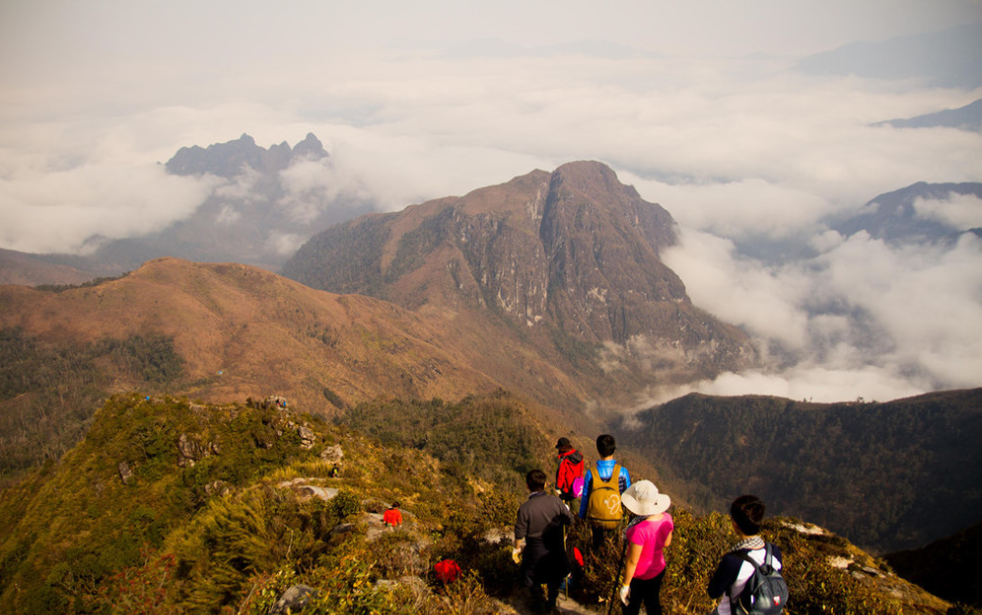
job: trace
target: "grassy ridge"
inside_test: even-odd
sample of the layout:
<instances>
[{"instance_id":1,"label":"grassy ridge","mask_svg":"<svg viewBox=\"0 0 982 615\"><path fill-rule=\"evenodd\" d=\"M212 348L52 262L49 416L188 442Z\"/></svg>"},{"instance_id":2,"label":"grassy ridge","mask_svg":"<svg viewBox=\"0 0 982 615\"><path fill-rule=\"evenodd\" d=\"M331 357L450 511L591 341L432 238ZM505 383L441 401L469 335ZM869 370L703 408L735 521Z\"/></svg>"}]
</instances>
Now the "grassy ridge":
<instances>
[{"instance_id":1,"label":"grassy ridge","mask_svg":"<svg viewBox=\"0 0 982 615\"><path fill-rule=\"evenodd\" d=\"M6 530L0 543L0 601L10 613L264 613L288 587L304 582L318 591L304 613L489 613L504 610L501 601L514 601L517 569L510 561L510 545L488 542L488 531L509 533L524 493L516 487L526 464L547 466L552 451L521 406L504 394L449 403L384 400L359 408L365 417L377 411L379 434L367 438L347 425L332 425L303 414L263 404L204 405L182 400L131 395L113 397L96 415L93 426L80 445L1 494L0 523ZM788 613L944 613L948 605L887 574L884 564L834 535L801 533L790 520L771 520L766 535L782 547L793 597ZM700 614L712 608L704 587L720 555L734 539L719 513L698 518L676 508L676 530L662 602L671 613ZM598 553L587 553L587 569L571 595L591 605L611 591L620 545L611 543ZM432 577L432 564L449 557L458 561L466 573L462 580L445 588ZM408 521L402 529L383 531L371 517L398 499ZM569 541L586 551L589 529L577 524ZM340 477L330 478L336 446L345 451ZM384 443L390 436L412 437L415 447ZM337 489L331 500L309 496L315 489ZM397 418L417 427L404 433L388 422ZM495 438L523 444L498 452ZM830 565L830 556L852 563L844 569Z\"/></svg>"}]
</instances>

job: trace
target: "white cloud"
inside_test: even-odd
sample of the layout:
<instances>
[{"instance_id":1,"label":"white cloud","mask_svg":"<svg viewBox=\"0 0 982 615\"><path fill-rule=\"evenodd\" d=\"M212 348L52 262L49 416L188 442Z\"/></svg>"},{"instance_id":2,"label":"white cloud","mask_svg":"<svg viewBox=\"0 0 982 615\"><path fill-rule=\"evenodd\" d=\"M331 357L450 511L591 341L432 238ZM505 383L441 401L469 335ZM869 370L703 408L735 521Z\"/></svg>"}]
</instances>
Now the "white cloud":
<instances>
[{"instance_id":1,"label":"white cloud","mask_svg":"<svg viewBox=\"0 0 982 615\"><path fill-rule=\"evenodd\" d=\"M936 220L950 225L960 230L967 230L973 228L982 228L982 200L975 195L951 193L945 200L916 199L913 205L918 215L924 218Z\"/></svg>"},{"instance_id":2,"label":"white cloud","mask_svg":"<svg viewBox=\"0 0 982 615\"><path fill-rule=\"evenodd\" d=\"M839 370L822 367L798 366L780 373L748 372L739 374L727 373L712 381L704 381L690 385L651 390L635 407L639 410L694 392L719 396L764 395L823 403L858 400L873 401L886 401L921 394L929 387L929 382L917 382L876 366L863 366L852 369Z\"/></svg>"},{"instance_id":3,"label":"white cloud","mask_svg":"<svg viewBox=\"0 0 982 615\"><path fill-rule=\"evenodd\" d=\"M0 180L0 216L4 221L0 234L0 242L6 248L29 252L69 252L81 249L86 239L94 235L117 238L146 234L191 213L208 194L214 183L208 180L170 176L158 165L137 165L123 168L107 165L87 164L66 170Z\"/></svg>"},{"instance_id":4,"label":"white cloud","mask_svg":"<svg viewBox=\"0 0 982 615\"><path fill-rule=\"evenodd\" d=\"M273 252L283 255L289 255L295 252L307 239L299 235L272 231L264 243L265 250Z\"/></svg>"},{"instance_id":5,"label":"white cloud","mask_svg":"<svg viewBox=\"0 0 982 615\"><path fill-rule=\"evenodd\" d=\"M743 374L725 374L713 381L651 394L654 400L693 390L713 394L768 394L827 401L864 397L884 400L941 388L967 388L979 386L982 372L982 240L968 233L952 248L933 246L892 247L861 232L843 241L828 241L828 232L819 243L829 248L819 257L797 264L769 268L737 255L730 242L704 233L683 230L681 244L665 252L663 259L684 279L694 303L750 332L770 360L766 371Z\"/></svg>"}]
</instances>

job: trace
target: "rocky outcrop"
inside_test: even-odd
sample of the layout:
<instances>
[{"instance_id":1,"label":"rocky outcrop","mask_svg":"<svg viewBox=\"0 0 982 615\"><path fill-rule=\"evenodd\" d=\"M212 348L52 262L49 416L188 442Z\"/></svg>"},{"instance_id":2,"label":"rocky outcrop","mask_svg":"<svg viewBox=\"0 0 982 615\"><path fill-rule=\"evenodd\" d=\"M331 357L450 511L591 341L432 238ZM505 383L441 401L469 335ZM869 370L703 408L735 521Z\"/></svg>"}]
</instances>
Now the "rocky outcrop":
<instances>
[{"instance_id":1,"label":"rocky outcrop","mask_svg":"<svg viewBox=\"0 0 982 615\"><path fill-rule=\"evenodd\" d=\"M210 454L210 446L201 442L198 438L182 433L179 437L177 442L178 456L178 465L181 467L193 467L195 463Z\"/></svg>"},{"instance_id":2,"label":"rocky outcrop","mask_svg":"<svg viewBox=\"0 0 982 615\"><path fill-rule=\"evenodd\" d=\"M300 584L291 587L285 591L278 601L271 606L269 610L269 615L284 615L290 613L297 613L301 612L309 600L318 595L321 591L306 585Z\"/></svg>"},{"instance_id":3,"label":"rocky outcrop","mask_svg":"<svg viewBox=\"0 0 982 615\"><path fill-rule=\"evenodd\" d=\"M121 480L124 484L128 484L132 478L134 474L133 470L129 463L125 461L118 462L118 470Z\"/></svg>"}]
</instances>

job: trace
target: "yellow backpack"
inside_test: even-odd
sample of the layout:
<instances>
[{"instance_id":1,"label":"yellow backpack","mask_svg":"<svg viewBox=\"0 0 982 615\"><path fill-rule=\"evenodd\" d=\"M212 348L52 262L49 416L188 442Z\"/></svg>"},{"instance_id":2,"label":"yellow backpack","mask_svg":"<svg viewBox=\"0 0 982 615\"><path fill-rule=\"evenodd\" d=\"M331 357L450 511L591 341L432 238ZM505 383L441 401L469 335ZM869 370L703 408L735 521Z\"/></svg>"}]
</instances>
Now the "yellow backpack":
<instances>
[{"instance_id":1,"label":"yellow backpack","mask_svg":"<svg viewBox=\"0 0 982 615\"><path fill-rule=\"evenodd\" d=\"M614 529L619 525L622 515L622 510L619 486L620 464L615 464L610 477L606 482L602 480L596 467L591 467L591 487L587 504L586 517L592 524L608 529Z\"/></svg>"}]
</instances>

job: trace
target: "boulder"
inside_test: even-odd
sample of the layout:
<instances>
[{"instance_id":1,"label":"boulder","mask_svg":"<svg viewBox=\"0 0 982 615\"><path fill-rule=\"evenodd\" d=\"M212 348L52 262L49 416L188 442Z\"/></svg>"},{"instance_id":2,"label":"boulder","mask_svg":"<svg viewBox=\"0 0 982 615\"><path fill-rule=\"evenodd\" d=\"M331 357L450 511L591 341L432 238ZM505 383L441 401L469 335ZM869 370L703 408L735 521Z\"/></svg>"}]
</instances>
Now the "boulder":
<instances>
[{"instance_id":1,"label":"boulder","mask_svg":"<svg viewBox=\"0 0 982 615\"><path fill-rule=\"evenodd\" d=\"M320 592L312 587L300 584L287 589L277 602L272 605L268 611L270 615L284 615L288 613L299 613L311 598L317 596Z\"/></svg>"}]
</instances>

